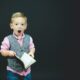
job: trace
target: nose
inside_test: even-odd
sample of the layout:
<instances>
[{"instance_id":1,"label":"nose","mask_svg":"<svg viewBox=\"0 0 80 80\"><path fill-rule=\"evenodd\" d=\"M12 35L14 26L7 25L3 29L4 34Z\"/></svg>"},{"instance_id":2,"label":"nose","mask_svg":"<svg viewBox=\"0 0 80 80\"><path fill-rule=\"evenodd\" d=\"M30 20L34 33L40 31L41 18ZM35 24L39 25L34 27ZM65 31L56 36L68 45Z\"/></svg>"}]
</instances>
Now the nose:
<instances>
[{"instance_id":1,"label":"nose","mask_svg":"<svg viewBox=\"0 0 80 80\"><path fill-rule=\"evenodd\" d=\"M18 27L19 28L23 27L19 24Z\"/></svg>"}]
</instances>

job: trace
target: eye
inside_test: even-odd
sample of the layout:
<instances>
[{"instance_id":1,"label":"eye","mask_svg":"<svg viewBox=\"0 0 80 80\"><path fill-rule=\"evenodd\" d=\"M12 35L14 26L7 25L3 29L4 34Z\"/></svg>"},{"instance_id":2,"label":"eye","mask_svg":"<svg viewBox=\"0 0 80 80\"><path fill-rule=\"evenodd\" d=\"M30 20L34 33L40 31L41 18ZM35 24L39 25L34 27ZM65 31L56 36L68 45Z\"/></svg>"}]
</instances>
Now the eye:
<instances>
[{"instance_id":1,"label":"eye","mask_svg":"<svg viewBox=\"0 0 80 80\"><path fill-rule=\"evenodd\" d=\"M14 25L19 25L17 23Z\"/></svg>"},{"instance_id":2,"label":"eye","mask_svg":"<svg viewBox=\"0 0 80 80\"><path fill-rule=\"evenodd\" d=\"M23 25L25 24L20 24Z\"/></svg>"}]
</instances>

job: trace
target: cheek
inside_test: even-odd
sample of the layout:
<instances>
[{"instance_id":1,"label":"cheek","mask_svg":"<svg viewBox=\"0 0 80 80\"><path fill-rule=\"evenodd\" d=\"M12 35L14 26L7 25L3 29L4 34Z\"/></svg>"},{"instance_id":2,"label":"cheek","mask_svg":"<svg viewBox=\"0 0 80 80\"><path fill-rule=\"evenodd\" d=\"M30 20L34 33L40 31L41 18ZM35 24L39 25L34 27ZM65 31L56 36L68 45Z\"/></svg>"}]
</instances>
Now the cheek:
<instances>
[{"instance_id":1,"label":"cheek","mask_svg":"<svg viewBox=\"0 0 80 80\"><path fill-rule=\"evenodd\" d=\"M25 26L24 29L25 30L28 28Z\"/></svg>"},{"instance_id":2,"label":"cheek","mask_svg":"<svg viewBox=\"0 0 80 80\"><path fill-rule=\"evenodd\" d=\"M15 31L18 30L17 27L15 27L11 28Z\"/></svg>"}]
</instances>

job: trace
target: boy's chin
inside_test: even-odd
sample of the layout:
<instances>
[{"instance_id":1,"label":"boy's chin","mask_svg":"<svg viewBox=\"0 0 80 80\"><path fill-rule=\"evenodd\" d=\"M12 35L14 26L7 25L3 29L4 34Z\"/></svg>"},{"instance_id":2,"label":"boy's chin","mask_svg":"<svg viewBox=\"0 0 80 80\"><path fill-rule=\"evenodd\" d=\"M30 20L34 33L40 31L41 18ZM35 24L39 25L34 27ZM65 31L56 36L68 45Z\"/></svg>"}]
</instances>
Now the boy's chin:
<instances>
[{"instance_id":1,"label":"boy's chin","mask_svg":"<svg viewBox=\"0 0 80 80\"><path fill-rule=\"evenodd\" d=\"M18 33L18 36L23 35L23 33Z\"/></svg>"},{"instance_id":2,"label":"boy's chin","mask_svg":"<svg viewBox=\"0 0 80 80\"><path fill-rule=\"evenodd\" d=\"M17 33L14 35L18 36L22 36L24 34L22 33Z\"/></svg>"}]
</instances>

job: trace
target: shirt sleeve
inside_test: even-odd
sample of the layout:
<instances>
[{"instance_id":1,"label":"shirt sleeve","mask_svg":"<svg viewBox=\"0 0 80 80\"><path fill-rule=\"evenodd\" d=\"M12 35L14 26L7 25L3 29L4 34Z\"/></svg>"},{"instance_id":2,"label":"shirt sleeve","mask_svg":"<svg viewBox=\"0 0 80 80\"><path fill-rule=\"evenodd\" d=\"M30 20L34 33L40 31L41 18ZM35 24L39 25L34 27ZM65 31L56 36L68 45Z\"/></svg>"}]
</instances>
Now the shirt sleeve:
<instances>
[{"instance_id":1,"label":"shirt sleeve","mask_svg":"<svg viewBox=\"0 0 80 80\"><path fill-rule=\"evenodd\" d=\"M29 49L31 49L35 47L33 41L32 37L30 37L30 42L29 46L30 44Z\"/></svg>"},{"instance_id":2,"label":"shirt sleeve","mask_svg":"<svg viewBox=\"0 0 80 80\"><path fill-rule=\"evenodd\" d=\"M9 41L7 37L5 37L2 42L1 45L1 50L9 50L10 46Z\"/></svg>"}]
</instances>

